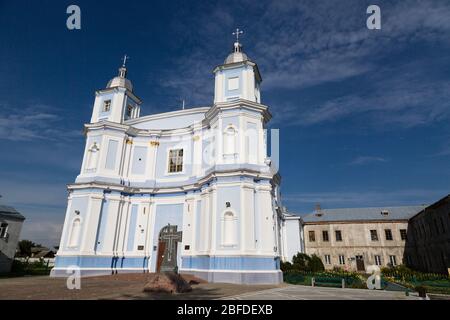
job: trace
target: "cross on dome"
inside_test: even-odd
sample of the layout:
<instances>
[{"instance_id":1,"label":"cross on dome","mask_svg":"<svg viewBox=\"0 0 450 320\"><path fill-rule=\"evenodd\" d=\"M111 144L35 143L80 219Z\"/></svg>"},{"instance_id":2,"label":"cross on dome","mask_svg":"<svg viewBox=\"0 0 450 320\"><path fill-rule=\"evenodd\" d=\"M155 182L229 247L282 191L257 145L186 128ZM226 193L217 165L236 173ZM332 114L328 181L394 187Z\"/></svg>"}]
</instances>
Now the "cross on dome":
<instances>
[{"instance_id":1,"label":"cross on dome","mask_svg":"<svg viewBox=\"0 0 450 320\"><path fill-rule=\"evenodd\" d=\"M232 33L232 34L236 36L236 42L239 43L239 35L244 33L243 32L243 31L238 28L236 28L236 31Z\"/></svg>"},{"instance_id":2,"label":"cross on dome","mask_svg":"<svg viewBox=\"0 0 450 320\"><path fill-rule=\"evenodd\" d=\"M123 65L121 66L125 67L126 65L126 61L130 59L130 57L125 54L123 58Z\"/></svg>"}]
</instances>

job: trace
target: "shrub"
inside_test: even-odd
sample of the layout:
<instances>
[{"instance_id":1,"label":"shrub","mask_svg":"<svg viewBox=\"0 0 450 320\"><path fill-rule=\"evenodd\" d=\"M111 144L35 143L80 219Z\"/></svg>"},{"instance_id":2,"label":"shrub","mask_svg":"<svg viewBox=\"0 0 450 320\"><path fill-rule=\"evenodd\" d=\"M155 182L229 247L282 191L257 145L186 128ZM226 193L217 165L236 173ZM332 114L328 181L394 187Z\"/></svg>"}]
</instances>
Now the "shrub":
<instances>
[{"instance_id":1,"label":"shrub","mask_svg":"<svg viewBox=\"0 0 450 320\"><path fill-rule=\"evenodd\" d=\"M322 261L317 255L313 254L311 257L311 259L308 265L310 270L314 272L321 271L325 270L325 268L322 262Z\"/></svg>"},{"instance_id":2,"label":"shrub","mask_svg":"<svg viewBox=\"0 0 450 320\"><path fill-rule=\"evenodd\" d=\"M288 271L293 269L293 264L292 264L289 262L283 262L283 260L280 264L280 268L282 272Z\"/></svg>"}]
</instances>

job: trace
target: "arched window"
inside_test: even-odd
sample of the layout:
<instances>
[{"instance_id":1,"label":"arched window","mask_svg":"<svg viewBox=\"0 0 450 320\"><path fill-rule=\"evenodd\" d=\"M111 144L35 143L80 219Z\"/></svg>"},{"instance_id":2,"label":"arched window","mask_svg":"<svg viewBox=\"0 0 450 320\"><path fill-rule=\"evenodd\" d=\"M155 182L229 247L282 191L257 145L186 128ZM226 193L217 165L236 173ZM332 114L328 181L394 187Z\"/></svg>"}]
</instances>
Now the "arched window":
<instances>
[{"instance_id":1,"label":"arched window","mask_svg":"<svg viewBox=\"0 0 450 320\"><path fill-rule=\"evenodd\" d=\"M223 217L222 224L222 245L225 246L232 246L237 244L237 224L236 217L233 212L229 211L225 212L225 213Z\"/></svg>"},{"instance_id":2,"label":"arched window","mask_svg":"<svg viewBox=\"0 0 450 320\"><path fill-rule=\"evenodd\" d=\"M233 126L228 126L224 132L224 155L234 155L236 152L236 130Z\"/></svg>"},{"instance_id":3,"label":"arched window","mask_svg":"<svg viewBox=\"0 0 450 320\"><path fill-rule=\"evenodd\" d=\"M96 143L95 141L92 146L89 148L87 158L87 164L86 169L88 170L92 170L96 169L97 165L99 152L99 148Z\"/></svg>"},{"instance_id":4,"label":"arched window","mask_svg":"<svg viewBox=\"0 0 450 320\"><path fill-rule=\"evenodd\" d=\"M79 243L79 241L81 230L81 221L79 218L75 218L72 223L72 224L69 236L70 236L69 240L68 247L77 247Z\"/></svg>"}]
</instances>

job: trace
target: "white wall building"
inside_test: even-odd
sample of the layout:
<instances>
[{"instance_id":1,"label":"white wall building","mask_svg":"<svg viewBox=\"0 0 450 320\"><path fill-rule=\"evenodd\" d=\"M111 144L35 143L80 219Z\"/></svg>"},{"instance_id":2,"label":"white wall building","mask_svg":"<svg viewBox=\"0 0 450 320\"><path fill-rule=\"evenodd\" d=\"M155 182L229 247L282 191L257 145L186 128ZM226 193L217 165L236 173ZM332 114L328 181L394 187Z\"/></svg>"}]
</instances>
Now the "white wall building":
<instances>
[{"instance_id":1,"label":"white wall building","mask_svg":"<svg viewBox=\"0 0 450 320\"><path fill-rule=\"evenodd\" d=\"M80 267L82 276L126 272L152 272L177 269L181 273L193 274L212 282L251 283L279 283L283 279L278 266L282 255L279 188L280 178L273 161L268 157L265 128L271 117L268 106L261 104L260 89L261 77L257 65L246 57L237 41L223 64L214 68L215 80L214 102L212 106L140 116L141 101L134 92L131 81L126 78L127 69L124 64L119 70L119 75L110 81L105 89L97 91L90 123L85 125L86 145L81 170L74 183L68 186L69 193L65 221L59 249L52 274L66 276L66 270L72 266Z\"/></svg>"}]
</instances>

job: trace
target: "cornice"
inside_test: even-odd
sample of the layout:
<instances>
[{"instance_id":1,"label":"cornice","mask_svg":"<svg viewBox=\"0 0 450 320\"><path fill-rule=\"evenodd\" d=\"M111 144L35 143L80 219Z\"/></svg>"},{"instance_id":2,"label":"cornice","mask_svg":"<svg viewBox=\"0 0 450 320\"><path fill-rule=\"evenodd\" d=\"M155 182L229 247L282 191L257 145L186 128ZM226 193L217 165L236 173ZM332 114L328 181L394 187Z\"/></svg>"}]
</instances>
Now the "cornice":
<instances>
[{"instance_id":1,"label":"cornice","mask_svg":"<svg viewBox=\"0 0 450 320\"><path fill-rule=\"evenodd\" d=\"M68 184L67 187L69 191L91 188L95 188L108 189L112 191L134 194L163 194L179 192L185 192L199 190L205 185L214 181L220 177L234 177L238 176L240 177L244 176L259 179L265 179L269 180L273 178L271 175L265 174L252 170L243 169L241 170L226 170L213 172L197 180L197 182L175 187L158 187L154 188L138 187L129 187L119 184L109 183L97 181L81 183Z\"/></svg>"}]
</instances>

